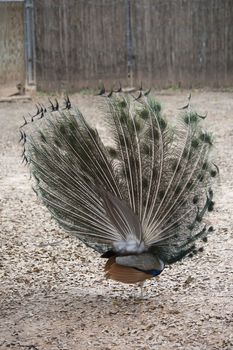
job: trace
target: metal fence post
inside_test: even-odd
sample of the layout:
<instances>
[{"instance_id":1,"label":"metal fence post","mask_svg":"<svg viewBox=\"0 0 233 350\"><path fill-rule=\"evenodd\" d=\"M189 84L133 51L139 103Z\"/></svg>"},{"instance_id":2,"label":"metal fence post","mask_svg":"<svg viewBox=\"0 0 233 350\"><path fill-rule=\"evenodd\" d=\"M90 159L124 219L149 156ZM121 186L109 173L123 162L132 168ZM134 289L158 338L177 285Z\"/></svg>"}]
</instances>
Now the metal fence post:
<instances>
[{"instance_id":1,"label":"metal fence post","mask_svg":"<svg viewBox=\"0 0 233 350\"><path fill-rule=\"evenodd\" d=\"M128 73L128 79L132 88L133 85L133 52L132 33L132 28L131 15L132 17L131 10L131 0L126 0L127 8L127 66L128 70L127 75Z\"/></svg>"},{"instance_id":2,"label":"metal fence post","mask_svg":"<svg viewBox=\"0 0 233 350\"><path fill-rule=\"evenodd\" d=\"M35 61L36 63L35 54L35 32L34 11L34 1L32 0L25 0L25 46L26 68L26 83L29 85L35 85L36 83L36 70Z\"/></svg>"}]
</instances>

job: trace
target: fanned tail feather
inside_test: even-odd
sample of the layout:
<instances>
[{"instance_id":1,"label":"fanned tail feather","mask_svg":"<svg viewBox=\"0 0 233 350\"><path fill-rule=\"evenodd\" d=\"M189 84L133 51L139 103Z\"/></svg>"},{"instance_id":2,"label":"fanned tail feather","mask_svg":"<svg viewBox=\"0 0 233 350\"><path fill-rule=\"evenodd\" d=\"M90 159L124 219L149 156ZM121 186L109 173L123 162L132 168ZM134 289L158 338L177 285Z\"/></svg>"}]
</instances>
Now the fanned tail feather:
<instances>
[{"instance_id":1,"label":"fanned tail feather","mask_svg":"<svg viewBox=\"0 0 233 350\"><path fill-rule=\"evenodd\" d=\"M65 108L61 109L57 101L48 108L41 107L33 118L33 124L26 121L22 127L20 140L25 144L24 156L28 162L35 181L35 190L54 217L66 230L75 234L88 245L101 252L111 248L120 254L151 251L159 256L164 262L171 263L176 261L195 250L195 241L206 237L209 231L202 223L202 219L206 212L213 209L212 179L217 176L218 170L217 166L211 163L209 154L213 144L212 135L202 129L200 123L204 118L189 108L182 112L177 123L171 126L162 114L161 105L153 98L142 92L140 98L136 100L124 95L120 91L116 96L113 92L108 95L108 112L106 116L106 122L113 141L112 146L104 145L97 131L89 125L80 111L72 106L68 96L65 101ZM25 127L30 130L25 132Z\"/></svg>"}]
</instances>

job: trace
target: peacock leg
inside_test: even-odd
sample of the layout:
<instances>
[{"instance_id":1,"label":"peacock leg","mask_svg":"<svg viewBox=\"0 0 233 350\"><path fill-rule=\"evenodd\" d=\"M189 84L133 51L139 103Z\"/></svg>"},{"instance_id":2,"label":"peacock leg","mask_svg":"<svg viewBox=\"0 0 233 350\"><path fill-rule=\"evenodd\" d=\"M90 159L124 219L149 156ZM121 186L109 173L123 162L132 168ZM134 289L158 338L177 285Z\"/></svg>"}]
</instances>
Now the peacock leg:
<instances>
[{"instance_id":1,"label":"peacock leg","mask_svg":"<svg viewBox=\"0 0 233 350\"><path fill-rule=\"evenodd\" d=\"M143 293L144 281L140 282L139 281L140 293L140 298L143 299L144 295Z\"/></svg>"}]
</instances>

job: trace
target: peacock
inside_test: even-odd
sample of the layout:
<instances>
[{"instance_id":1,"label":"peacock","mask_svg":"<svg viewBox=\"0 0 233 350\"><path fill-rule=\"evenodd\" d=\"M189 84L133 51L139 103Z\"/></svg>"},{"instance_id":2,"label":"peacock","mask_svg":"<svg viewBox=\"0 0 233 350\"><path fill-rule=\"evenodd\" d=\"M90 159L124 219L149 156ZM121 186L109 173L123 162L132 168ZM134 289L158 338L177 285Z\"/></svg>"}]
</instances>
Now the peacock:
<instances>
[{"instance_id":1,"label":"peacock","mask_svg":"<svg viewBox=\"0 0 233 350\"><path fill-rule=\"evenodd\" d=\"M206 116L200 115L191 107L190 98L187 105L180 109L176 120L166 118L157 99L141 89L138 97L123 93L121 89L107 94L103 88L99 98L105 97L105 122L108 134L111 135L111 142L103 143L98 131L89 124L79 109L72 105L68 95L61 107L56 99L47 108L38 104L36 115L30 115L30 121L24 118L24 123L20 128L20 140L23 144L23 161L29 166L34 191L61 227L78 238L87 246L98 252L106 261L104 268L106 278L127 284L136 283L142 284L146 280L158 276L166 266L203 251L202 242L207 242L207 235L214 230L203 218L208 211L212 211L214 207L212 186L220 170L210 157L214 141L213 135L202 127L202 121Z\"/></svg>"}]
</instances>

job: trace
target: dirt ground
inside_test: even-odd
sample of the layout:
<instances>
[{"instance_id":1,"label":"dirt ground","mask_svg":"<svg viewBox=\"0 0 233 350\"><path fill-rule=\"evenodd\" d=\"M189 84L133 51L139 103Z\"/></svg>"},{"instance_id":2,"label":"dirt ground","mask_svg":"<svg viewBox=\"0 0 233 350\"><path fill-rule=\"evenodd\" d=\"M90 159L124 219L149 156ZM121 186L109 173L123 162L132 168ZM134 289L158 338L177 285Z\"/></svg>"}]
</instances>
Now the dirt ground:
<instances>
[{"instance_id":1,"label":"dirt ground","mask_svg":"<svg viewBox=\"0 0 233 350\"><path fill-rule=\"evenodd\" d=\"M47 100L45 96L37 96L29 102L0 103L0 222L1 231L0 280L0 349L27 350L70 350L107 349L198 350L233 350L233 239L232 235L233 219L233 93L225 92L193 91L192 102L200 113L209 112L205 123L216 136L216 162L220 168L221 176L220 185L215 195L216 209L209 217L215 229L203 253L164 270L159 279L147 282L145 289L145 298L141 301L139 289L135 286L106 281L102 269L103 262L96 253L82 246L77 239L69 236L57 227L44 207L40 204L31 188L27 167L21 164L20 154L22 150L18 143L18 128L22 123L22 116L34 111L35 102ZM106 139L102 123L101 112L98 108L101 98L86 95L76 94L70 98L97 126ZM187 101L188 91L168 92L156 92L166 113L171 116L177 113L177 109Z\"/></svg>"}]
</instances>

